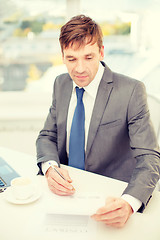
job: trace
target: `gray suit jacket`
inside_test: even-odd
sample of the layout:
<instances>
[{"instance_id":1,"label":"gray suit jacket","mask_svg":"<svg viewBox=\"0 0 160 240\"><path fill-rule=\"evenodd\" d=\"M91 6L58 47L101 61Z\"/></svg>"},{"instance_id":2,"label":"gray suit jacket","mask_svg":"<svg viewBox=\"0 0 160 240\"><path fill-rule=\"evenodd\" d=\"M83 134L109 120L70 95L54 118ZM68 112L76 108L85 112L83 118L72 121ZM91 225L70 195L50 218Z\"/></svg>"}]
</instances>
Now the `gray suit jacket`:
<instances>
[{"instance_id":1,"label":"gray suit jacket","mask_svg":"<svg viewBox=\"0 0 160 240\"><path fill-rule=\"evenodd\" d=\"M160 156L156 139L150 119L146 96L145 88L142 82L130 78L113 72L102 62L105 67L105 70L99 86L90 124L85 160L85 170L128 182L128 186L124 192L137 198L143 202L143 208L145 207L159 178L160 166L159 156ZM66 132L67 114L73 86L72 80L68 74L62 74L56 78L54 86L53 97L53 101L47 118L44 127L40 133L37 140L37 154L38 164L41 174L41 163L52 159L63 164L68 164L68 159L66 151Z\"/></svg>"}]
</instances>

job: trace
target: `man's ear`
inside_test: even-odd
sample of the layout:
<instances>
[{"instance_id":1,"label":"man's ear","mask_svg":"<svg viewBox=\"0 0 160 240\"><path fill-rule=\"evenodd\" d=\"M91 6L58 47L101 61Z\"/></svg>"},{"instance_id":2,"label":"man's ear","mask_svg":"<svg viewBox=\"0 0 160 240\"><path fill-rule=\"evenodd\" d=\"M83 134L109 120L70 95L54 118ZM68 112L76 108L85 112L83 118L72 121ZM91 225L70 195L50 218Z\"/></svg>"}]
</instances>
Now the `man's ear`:
<instances>
[{"instance_id":1,"label":"man's ear","mask_svg":"<svg viewBox=\"0 0 160 240\"><path fill-rule=\"evenodd\" d=\"M101 62L104 58L104 46L102 46L100 52L100 60Z\"/></svg>"},{"instance_id":2,"label":"man's ear","mask_svg":"<svg viewBox=\"0 0 160 240\"><path fill-rule=\"evenodd\" d=\"M65 65L65 63L64 54L62 50L61 55L62 53L62 60Z\"/></svg>"}]
</instances>

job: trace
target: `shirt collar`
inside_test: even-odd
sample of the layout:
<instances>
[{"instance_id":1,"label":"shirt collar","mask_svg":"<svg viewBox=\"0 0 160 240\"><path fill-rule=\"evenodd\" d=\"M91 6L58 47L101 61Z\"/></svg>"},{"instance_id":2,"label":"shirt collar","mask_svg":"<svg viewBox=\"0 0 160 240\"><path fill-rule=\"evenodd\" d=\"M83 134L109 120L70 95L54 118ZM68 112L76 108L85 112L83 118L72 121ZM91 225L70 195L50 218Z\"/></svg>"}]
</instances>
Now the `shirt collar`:
<instances>
[{"instance_id":1,"label":"shirt collar","mask_svg":"<svg viewBox=\"0 0 160 240\"><path fill-rule=\"evenodd\" d=\"M97 92L98 88L99 85L103 75L104 71L104 67L100 62L99 67L97 72L95 76L95 77L88 86L84 87L85 91L92 96L95 96L95 92ZM78 87L74 81L73 82L73 91L75 91L75 87L77 86Z\"/></svg>"}]
</instances>

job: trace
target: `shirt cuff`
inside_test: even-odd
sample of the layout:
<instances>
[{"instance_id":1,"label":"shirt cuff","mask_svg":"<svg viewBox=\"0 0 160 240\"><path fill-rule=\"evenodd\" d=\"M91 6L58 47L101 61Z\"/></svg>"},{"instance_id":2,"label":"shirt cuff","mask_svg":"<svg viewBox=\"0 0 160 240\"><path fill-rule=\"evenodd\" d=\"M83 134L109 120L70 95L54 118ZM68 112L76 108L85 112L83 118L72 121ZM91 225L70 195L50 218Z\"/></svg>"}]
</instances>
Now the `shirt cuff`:
<instances>
[{"instance_id":1,"label":"shirt cuff","mask_svg":"<svg viewBox=\"0 0 160 240\"><path fill-rule=\"evenodd\" d=\"M142 204L142 202L136 198L128 194L125 194L121 196L122 199L129 203L132 208L134 212L134 213L138 211Z\"/></svg>"},{"instance_id":2,"label":"shirt cuff","mask_svg":"<svg viewBox=\"0 0 160 240\"><path fill-rule=\"evenodd\" d=\"M50 161L44 162L42 163L41 166L43 174L45 175L47 171L49 168L50 167L52 166L49 164L52 164L58 167L58 166L57 162L53 160L48 160Z\"/></svg>"}]
</instances>

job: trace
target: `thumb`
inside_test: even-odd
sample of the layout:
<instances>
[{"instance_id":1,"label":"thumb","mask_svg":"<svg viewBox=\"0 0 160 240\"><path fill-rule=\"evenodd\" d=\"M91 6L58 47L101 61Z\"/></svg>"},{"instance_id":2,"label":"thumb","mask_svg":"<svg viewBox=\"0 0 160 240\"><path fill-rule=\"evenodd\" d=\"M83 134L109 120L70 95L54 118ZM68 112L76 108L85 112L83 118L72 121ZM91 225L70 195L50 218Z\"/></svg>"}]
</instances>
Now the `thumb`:
<instances>
[{"instance_id":1,"label":"thumb","mask_svg":"<svg viewBox=\"0 0 160 240\"><path fill-rule=\"evenodd\" d=\"M115 197L110 196L106 198L105 204L107 205L116 201L118 199Z\"/></svg>"},{"instance_id":2,"label":"thumb","mask_svg":"<svg viewBox=\"0 0 160 240\"><path fill-rule=\"evenodd\" d=\"M72 179L71 179L67 170L63 169L63 172L62 173L66 180L70 183L72 182Z\"/></svg>"}]
</instances>

